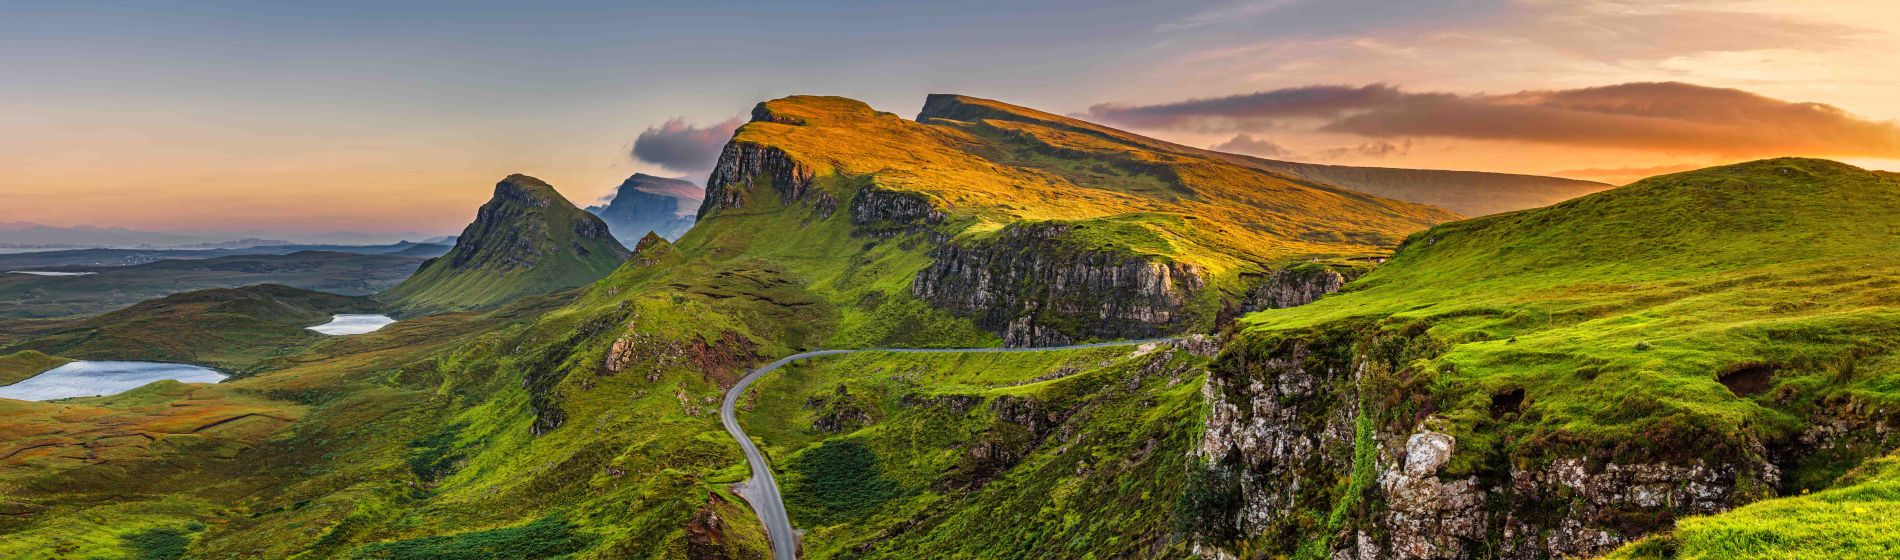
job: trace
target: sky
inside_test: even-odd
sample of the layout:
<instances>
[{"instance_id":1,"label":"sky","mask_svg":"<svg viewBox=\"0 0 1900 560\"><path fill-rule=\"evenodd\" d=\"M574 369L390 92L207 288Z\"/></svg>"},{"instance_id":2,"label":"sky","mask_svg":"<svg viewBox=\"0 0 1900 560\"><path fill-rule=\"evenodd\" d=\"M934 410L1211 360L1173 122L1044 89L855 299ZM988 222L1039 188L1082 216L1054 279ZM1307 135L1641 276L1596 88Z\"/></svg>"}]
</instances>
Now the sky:
<instances>
[{"instance_id":1,"label":"sky","mask_svg":"<svg viewBox=\"0 0 1900 560\"><path fill-rule=\"evenodd\" d=\"M1120 2L541 2L314 2L267 6L252 2L12 2L0 24L0 221L184 231L301 234L332 231L454 233L469 221L496 181L512 172L539 176L582 205L597 200L634 171L704 180L712 156L755 102L791 94L844 95L902 115L914 115L927 93L962 93L1068 114L1187 144L1284 159L1325 163L1554 174L1621 184L1651 174L1778 155L1830 157L1873 168L1900 169L1900 3L1888 1L1434 1L1304 0Z\"/></svg>"}]
</instances>

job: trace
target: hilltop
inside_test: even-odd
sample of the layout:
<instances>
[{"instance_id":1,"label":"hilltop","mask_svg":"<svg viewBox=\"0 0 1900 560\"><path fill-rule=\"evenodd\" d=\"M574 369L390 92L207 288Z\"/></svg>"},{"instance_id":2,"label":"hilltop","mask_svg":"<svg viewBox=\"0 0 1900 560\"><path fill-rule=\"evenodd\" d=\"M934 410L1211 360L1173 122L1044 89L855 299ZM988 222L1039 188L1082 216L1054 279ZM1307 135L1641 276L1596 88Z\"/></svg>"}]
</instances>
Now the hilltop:
<instances>
[{"instance_id":1,"label":"hilltop","mask_svg":"<svg viewBox=\"0 0 1900 560\"><path fill-rule=\"evenodd\" d=\"M1352 550L1375 555L1458 542L1552 555L1592 555L1667 527L1676 517L1717 512L1769 496L1823 488L1847 467L1890 448L1879 439L1822 427L1873 421L1861 411L1900 404L1885 380L1900 371L1890 352L1900 345L1900 303L1893 296L1900 260L1892 217L1900 212L1900 180L1833 161L1779 158L1662 176L1544 208L1445 224L1411 236L1389 261L1339 292L1303 307L1255 312L1209 376L1216 398L1202 452L1211 473L1233 472L1218 465L1231 460L1248 490L1234 497L1250 521L1238 528L1215 523L1202 534L1255 534L1270 549ZM1352 434L1286 432L1289 423L1344 422ZM1438 449L1424 466L1382 450L1420 451L1420 441ZM1271 489L1318 483L1331 490L1295 498ZM1569 527L1560 538L1532 539L1524 531L1559 524ZM1314 448L1275 457L1250 441ZM1337 512L1323 525L1284 512L1299 510ZM1382 538L1328 542L1327 535L1356 533ZM1366 473L1336 486L1336 472ZM1422 515L1446 521L1423 524L1404 522ZM1569 505L1552 510L1547 502L1562 495ZM1263 409L1245 403L1282 402Z\"/></svg>"},{"instance_id":2,"label":"hilltop","mask_svg":"<svg viewBox=\"0 0 1900 560\"><path fill-rule=\"evenodd\" d=\"M517 173L496 184L493 197L479 209L475 220L463 231L447 254L428 260L405 282L376 296L395 310L408 314L491 308L524 296L547 293L586 285L611 272L630 252L613 238L605 222L573 205L546 182Z\"/></svg>"}]
</instances>

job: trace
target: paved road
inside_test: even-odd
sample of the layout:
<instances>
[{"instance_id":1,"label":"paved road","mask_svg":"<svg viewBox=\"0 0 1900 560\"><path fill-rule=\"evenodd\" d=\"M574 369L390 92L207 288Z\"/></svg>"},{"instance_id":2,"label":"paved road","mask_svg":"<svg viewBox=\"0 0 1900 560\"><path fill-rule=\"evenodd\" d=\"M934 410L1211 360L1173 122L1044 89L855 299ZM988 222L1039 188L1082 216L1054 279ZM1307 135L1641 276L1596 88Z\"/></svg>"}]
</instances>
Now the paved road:
<instances>
[{"instance_id":1,"label":"paved road","mask_svg":"<svg viewBox=\"0 0 1900 560\"><path fill-rule=\"evenodd\" d=\"M794 361L815 357L861 352L916 353L987 353L1048 351L1136 345L1174 340L1163 338L1099 343L1056 347L1026 348L971 348L949 349L886 348L847 350L820 350L801 353L785 357L755 369L728 390L722 403L721 419L725 429L737 442L745 454L752 477L738 491L752 506L767 530L776 560L797 560L797 541L773 474L763 455L741 428L736 418L735 407L737 400L756 379Z\"/></svg>"}]
</instances>

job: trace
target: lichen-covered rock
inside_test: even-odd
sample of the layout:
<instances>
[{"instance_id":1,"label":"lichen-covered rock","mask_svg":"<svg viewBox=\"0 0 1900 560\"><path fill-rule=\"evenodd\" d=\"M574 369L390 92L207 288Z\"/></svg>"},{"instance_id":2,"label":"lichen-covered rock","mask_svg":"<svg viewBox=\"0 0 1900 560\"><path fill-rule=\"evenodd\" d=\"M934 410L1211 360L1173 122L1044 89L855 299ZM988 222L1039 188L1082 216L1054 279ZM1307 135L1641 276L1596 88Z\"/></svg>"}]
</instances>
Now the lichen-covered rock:
<instances>
[{"instance_id":1,"label":"lichen-covered rock","mask_svg":"<svg viewBox=\"0 0 1900 560\"><path fill-rule=\"evenodd\" d=\"M978 326L1000 334L1009 346L1055 346L1083 339L1148 338L1176 329L1192 319L1183 307L1204 285L1204 273L1196 266L1151 258L1077 249L1062 238L1072 230L1068 224L1012 224L987 241L946 244L932 253L936 260L916 277L910 289L914 296L957 314L973 318Z\"/></svg>"},{"instance_id":2,"label":"lichen-covered rock","mask_svg":"<svg viewBox=\"0 0 1900 560\"><path fill-rule=\"evenodd\" d=\"M1264 282L1259 282L1250 289L1243 305L1243 311L1253 311L1294 307L1310 303L1327 294L1339 291L1349 279L1334 268L1322 266L1300 266L1273 271Z\"/></svg>"},{"instance_id":3,"label":"lichen-covered rock","mask_svg":"<svg viewBox=\"0 0 1900 560\"><path fill-rule=\"evenodd\" d=\"M895 191L867 185L858 191L852 201L850 209L851 221L858 231L883 236L898 234L942 223L946 216L926 196L918 193Z\"/></svg>"}]
</instances>

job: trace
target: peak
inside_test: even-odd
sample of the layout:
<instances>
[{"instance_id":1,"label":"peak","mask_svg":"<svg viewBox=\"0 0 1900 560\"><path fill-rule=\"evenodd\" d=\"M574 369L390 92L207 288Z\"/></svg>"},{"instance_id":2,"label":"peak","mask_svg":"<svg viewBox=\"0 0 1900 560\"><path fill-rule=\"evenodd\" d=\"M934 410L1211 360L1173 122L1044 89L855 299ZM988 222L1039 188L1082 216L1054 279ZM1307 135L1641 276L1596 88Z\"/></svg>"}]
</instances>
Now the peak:
<instances>
[{"instance_id":1,"label":"peak","mask_svg":"<svg viewBox=\"0 0 1900 560\"><path fill-rule=\"evenodd\" d=\"M923 107L916 119L921 122L931 119L939 119L963 121L975 121L989 119L1041 122L1066 125L1076 124L1072 119L994 100L955 94L929 94Z\"/></svg>"},{"instance_id":2,"label":"peak","mask_svg":"<svg viewBox=\"0 0 1900 560\"><path fill-rule=\"evenodd\" d=\"M646 253L649 248L660 246L670 246L671 243L655 232L649 231L636 244L633 250L636 253Z\"/></svg>"},{"instance_id":3,"label":"peak","mask_svg":"<svg viewBox=\"0 0 1900 560\"><path fill-rule=\"evenodd\" d=\"M496 184L493 197L494 201L512 202L542 207L552 206L556 201L567 202L550 184L536 178L521 174L511 174Z\"/></svg>"},{"instance_id":4,"label":"peak","mask_svg":"<svg viewBox=\"0 0 1900 560\"><path fill-rule=\"evenodd\" d=\"M768 122L798 126L817 123L884 117L897 118L893 114L876 110L862 101L836 96L795 95L760 103L753 109L751 122Z\"/></svg>"}]
</instances>

